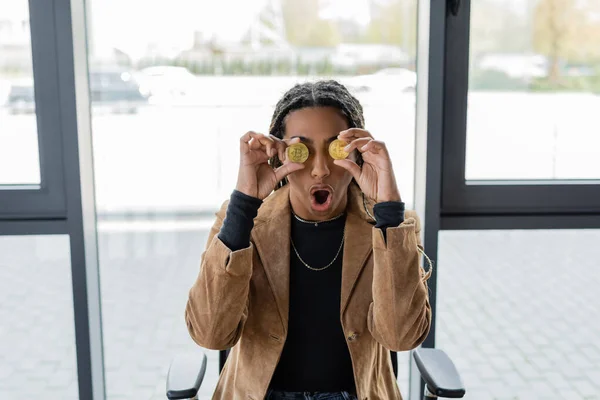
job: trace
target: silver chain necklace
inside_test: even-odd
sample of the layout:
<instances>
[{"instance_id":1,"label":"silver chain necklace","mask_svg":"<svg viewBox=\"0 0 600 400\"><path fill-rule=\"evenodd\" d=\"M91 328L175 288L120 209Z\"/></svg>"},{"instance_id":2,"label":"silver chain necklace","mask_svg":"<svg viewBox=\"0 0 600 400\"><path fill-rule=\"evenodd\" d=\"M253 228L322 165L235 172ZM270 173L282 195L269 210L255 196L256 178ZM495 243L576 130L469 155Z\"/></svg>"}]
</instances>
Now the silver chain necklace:
<instances>
[{"instance_id":1,"label":"silver chain necklace","mask_svg":"<svg viewBox=\"0 0 600 400\"><path fill-rule=\"evenodd\" d=\"M303 260L299 254L293 241L294 240L290 238L292 247L293 248L296 255L301 262L308 268L314 271L322 271L330 267L337 259L338 258L344 243L345 239L345 227L344 230L342 240L339 248L334 259L331 262L325 266L320 268L316 268L312 267L309 265ZM338 217L335 218L339 218L339 215Z\"/></svg>"},{"instance_id":2,"label":"silver chain necklace","mask_svg":"<svg viewBox=\"0 0 600 400\"><path fill-rule=\"evenodd\" d=\"M294 213L292 211L292 213L297 220L304 223L310 224L314 224L314 226L318 226L318 224L328 222L334 221L342 217L345 213L342 213L337 216L327 220L319 221L313 221L305 220L301 218Z\"/></svg>"}]
</instances>

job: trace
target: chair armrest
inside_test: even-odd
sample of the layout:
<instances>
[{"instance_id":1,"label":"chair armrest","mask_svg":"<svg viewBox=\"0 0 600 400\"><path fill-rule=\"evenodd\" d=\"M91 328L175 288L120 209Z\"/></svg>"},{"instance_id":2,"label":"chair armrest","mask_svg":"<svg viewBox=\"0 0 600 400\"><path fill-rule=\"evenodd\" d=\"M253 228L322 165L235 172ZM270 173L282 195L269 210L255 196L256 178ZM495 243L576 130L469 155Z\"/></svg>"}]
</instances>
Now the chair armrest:
<instances>
[{"instance_id":1,"label":"chair armrest","mask_svg":"<svg viewBox=\"0 0 600 400\"><path fill-rule=\"evenodd\" d=\"M171 362L168 373L166 389L167 389L167 397L169 400L184 399L191 399L195 398L203 380L206 371L207 359L206 354L202 353L194 355L178 356Z\"/></svg>"},{"instance_id":2,"label":"chair armrest","mask_svg":"<svg viewBox=\"0 0 600 400\"><path fill-rule=\"evenodd\" d=\"M439 397L446 398L462 398L465 394L465 388L458 372L452 361L445 352L439 349L422 348L413 349L413 356L415 360L421 376L425 382L430 393Z\"/></svg>"}]
</instances>

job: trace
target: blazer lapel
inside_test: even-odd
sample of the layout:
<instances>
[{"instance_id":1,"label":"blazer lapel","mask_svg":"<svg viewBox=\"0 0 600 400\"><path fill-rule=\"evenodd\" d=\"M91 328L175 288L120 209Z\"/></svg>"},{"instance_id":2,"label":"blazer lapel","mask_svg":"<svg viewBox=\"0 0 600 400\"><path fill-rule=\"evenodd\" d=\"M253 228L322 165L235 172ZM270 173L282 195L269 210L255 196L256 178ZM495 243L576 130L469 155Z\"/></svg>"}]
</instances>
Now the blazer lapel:
<instances>
[{"instance_id":1,"label":"blazer lapel","mask_svg":"<svg viewBox=\"0 0 600 400\"><path fill-rule=\"evenodd\" d=\"M278 190L261 206L252 233L252 237L275 298L285 331L287 332L289 307L290 256L291 212L289 201L289 189L285 187Z\"/></svg>"},{"instance_id":2,"label":"blazer lapel","mask_svg":"<svg viewBox=\"0 0 600 400\"><path fill-rule=\"evenodd\" d=\"M372 251L372 226L369 222L353 212L349 212L346 221L346 237L344 246L343 259L341 296L341 311L340 316L344 313L356 282L365 264L368 257Z\"/></svg>"}]
</instances>

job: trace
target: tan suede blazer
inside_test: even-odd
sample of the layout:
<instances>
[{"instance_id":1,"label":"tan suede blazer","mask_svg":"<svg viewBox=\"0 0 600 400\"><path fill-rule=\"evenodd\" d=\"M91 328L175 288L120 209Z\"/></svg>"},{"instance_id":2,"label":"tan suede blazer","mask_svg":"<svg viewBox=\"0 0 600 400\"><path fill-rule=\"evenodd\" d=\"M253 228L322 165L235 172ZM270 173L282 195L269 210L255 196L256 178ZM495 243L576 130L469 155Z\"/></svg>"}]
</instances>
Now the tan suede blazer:
<instances>
[{"instance_id":1,"label":"tan suede blazer","mask_svg":"<svg viewBox=\"0 0 600 400\"><path fill-rule=\"evenodd\" d=\"M203 254L199 275L190 291L185 313L188 331L195 342L204 348L219 350L232 348L217 385L212 400L255 400L264 399L286 339L288 323L291 210L289 199L289 188L285 186L271 194L260 207L251 236L251 244L248 248L232 252L217 237L225 217L228 201L223 205L210 232L206 250ZM362 400L398 400L401 395L393 373L389 350L406 351L414 348L423 342L429 332L431 316L426 275L420 263L420 224L416 213L407 210L404 221L399 227L387 228L387 244L381 230L374 227L372 218L365 212L363 198L358 186L353 183L349 188L341 290L340 319L352 360L358 398Z\"/></svg>"}]
</instances>

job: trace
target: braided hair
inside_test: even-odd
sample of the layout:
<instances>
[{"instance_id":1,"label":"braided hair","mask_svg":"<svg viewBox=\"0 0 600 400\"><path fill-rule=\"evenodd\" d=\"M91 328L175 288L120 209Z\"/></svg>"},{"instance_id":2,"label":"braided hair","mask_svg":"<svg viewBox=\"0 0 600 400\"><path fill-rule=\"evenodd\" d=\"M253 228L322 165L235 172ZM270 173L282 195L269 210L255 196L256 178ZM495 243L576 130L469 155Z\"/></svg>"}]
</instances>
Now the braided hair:
<instances>
[{"instance_id":1,"label":"braided hair","mask_svg":"<svg viewBox=\"0 0 600 400\"><path fill-rule=\"evenodd\" d=\"M363 109L360 103L348 90L345 86L334 80L321 80L323 81L308 82L297 84L286 92L276 105L272 118L269 130L269 134L279 138L283 139L285 132L285 121L287 116L293 111L305 108L318 107L332 107L338 109L346 119L348 124L349 128L357 128L364 129L364 122ZM269 160L270 165L274 168L281 166L283 162L276 156ZM288 183L287 177L277 184L276 190ZM359 153L357 163L360 167L364 161Z\"/></svg>"}]
</instances>

